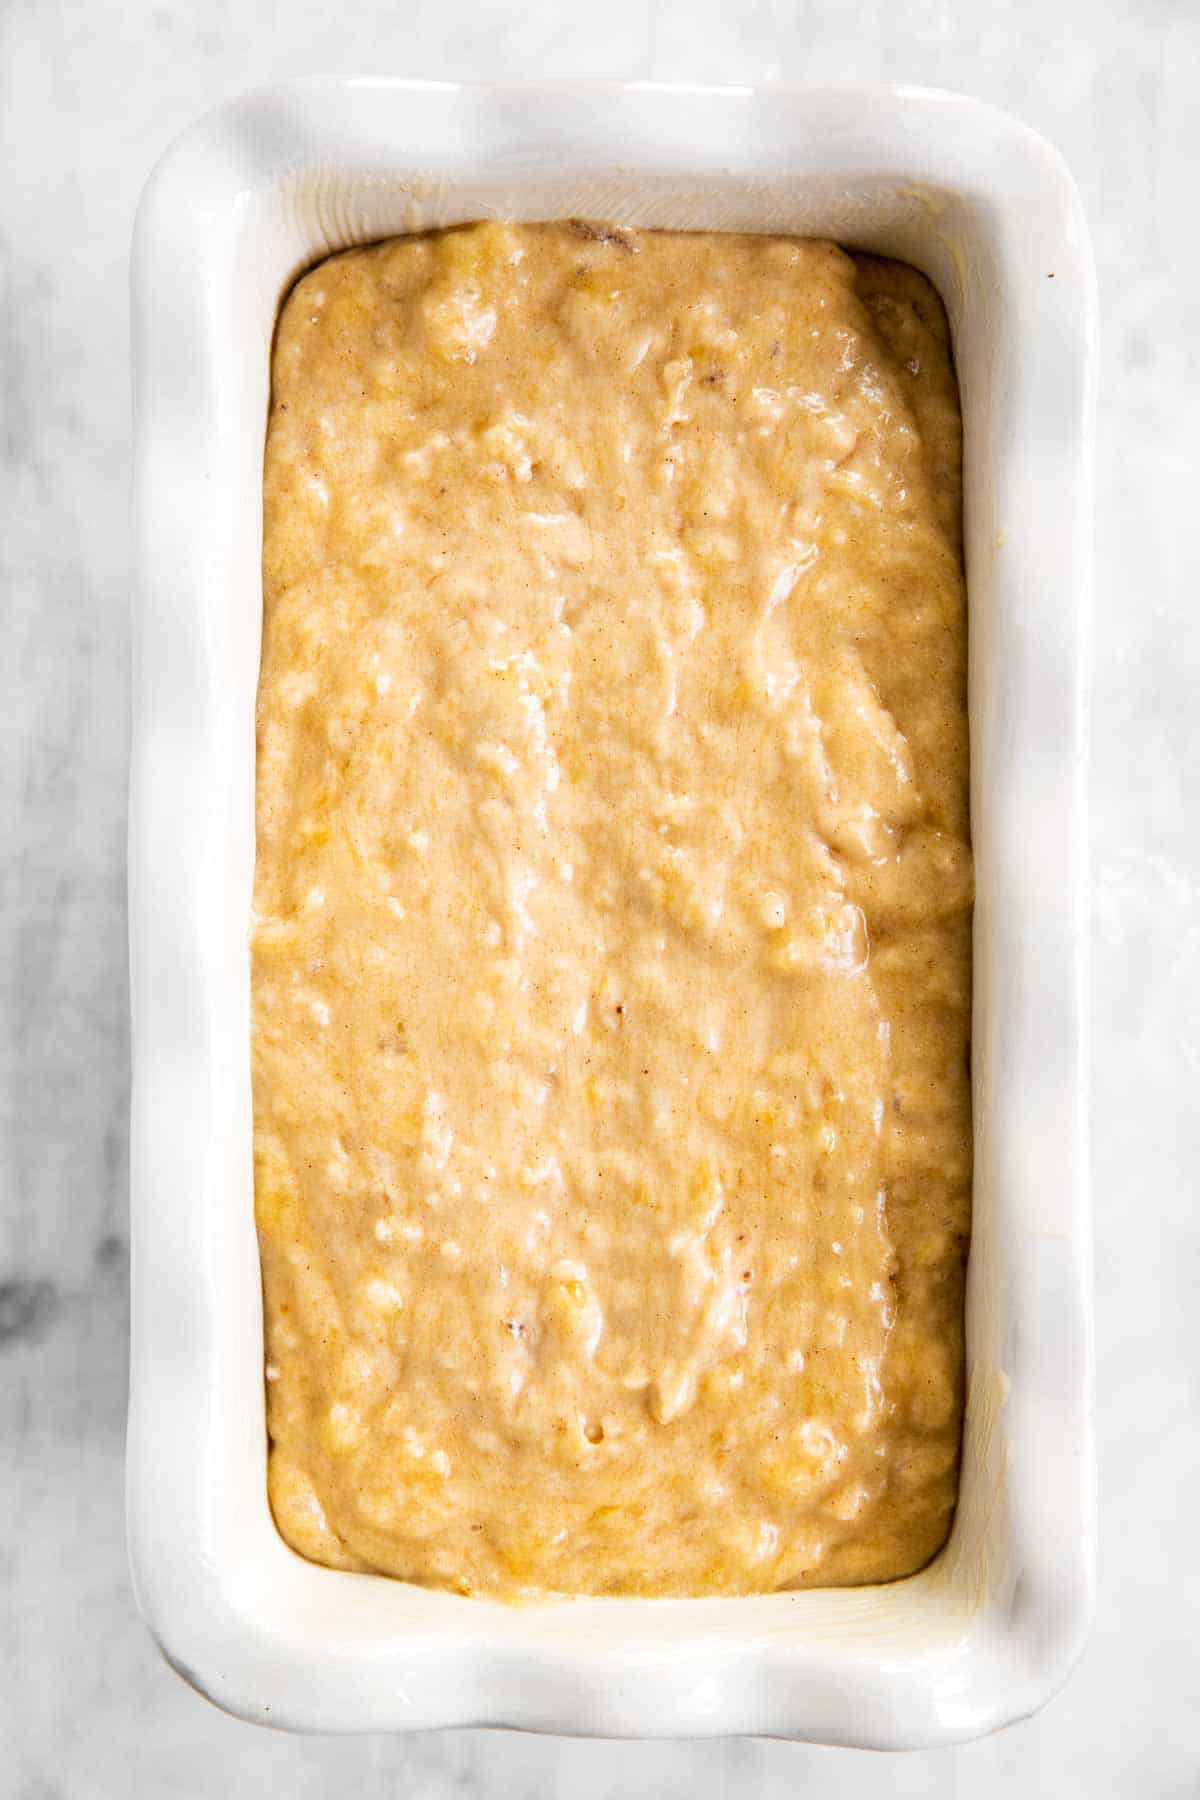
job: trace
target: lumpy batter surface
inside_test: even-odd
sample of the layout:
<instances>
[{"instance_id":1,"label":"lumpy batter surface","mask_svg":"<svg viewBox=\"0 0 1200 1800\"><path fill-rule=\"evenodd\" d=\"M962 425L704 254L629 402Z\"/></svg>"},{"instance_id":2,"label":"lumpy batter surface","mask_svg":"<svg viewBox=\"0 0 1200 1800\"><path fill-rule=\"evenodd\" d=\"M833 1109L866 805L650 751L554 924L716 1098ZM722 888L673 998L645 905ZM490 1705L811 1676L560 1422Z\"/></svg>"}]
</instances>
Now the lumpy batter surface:
<instances>
[{"instance_id":1,"label":"lumpy batter surface","mask_svg":"<svg viewBox=\"0 0 1200 1800\"><path fill-rule=\"evenodd\" d=\"M945 1540L955 1498L962 1394L962 1276L969 1217L970 898L959 413L944 315L932 288L911 269L806 240L489 225L377 245L324 262L296 285L278 324L267 451L253 990L256 1205L264 1274L271 1505L286 1540L317 1561L507 1598L533 1593L703 1594L886 1580L917 1569Z\"/></svg>"}]
</instances>

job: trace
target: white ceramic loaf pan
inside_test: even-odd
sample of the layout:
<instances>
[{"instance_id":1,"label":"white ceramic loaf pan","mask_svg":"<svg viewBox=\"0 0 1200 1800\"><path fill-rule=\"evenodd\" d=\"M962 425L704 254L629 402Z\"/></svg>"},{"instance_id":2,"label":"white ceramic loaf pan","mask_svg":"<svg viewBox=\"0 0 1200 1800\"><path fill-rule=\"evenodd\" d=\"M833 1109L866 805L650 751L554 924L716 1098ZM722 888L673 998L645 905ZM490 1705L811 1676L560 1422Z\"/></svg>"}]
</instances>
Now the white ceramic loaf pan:
<instances>
[{"instance_id":1,"label":"white ceramic loaf pan","mask_svg":"<svg viewBox=\"0 0 1200 1800\"><path fill-rule=\"evenodd\" d=\"M352 1732L485 1722L556 1732L649 1735L756 1733L876 1747L933 1745L972 1737L1029 1713L1055 1692L1080 1650L1089 1621L1094 1545L1085 1090L1085 666L1095 302L1087 236L1074 186L1056 152L1012 119L967 99L907 88L687 89L583 84L477 88L383 80L319 80L256 94L210 115L175 144L152 177L139 211L134 254L137 604L129 867L133 1020L133 1334L128 1456L129 1541L138 1602L167 1659L213 1701L246 1718L283 1726ZM973 813L978 885L974 989L975 1223L968 1284L969 1393L960 1504L949 1546L923 1573L889 1586L716 1600L583 1600L513 1608L310 1565L283 1545L267 1507L260 1281L252 1202L247 942L253 865L254 707L260 632L261 465L273 324L281 297L299 271L330 251L395 233L493 215L531 220L580 215L634 225L808 233L912 261L941 289L952 323L965 419Z\"/></svg>"}]
</instances>

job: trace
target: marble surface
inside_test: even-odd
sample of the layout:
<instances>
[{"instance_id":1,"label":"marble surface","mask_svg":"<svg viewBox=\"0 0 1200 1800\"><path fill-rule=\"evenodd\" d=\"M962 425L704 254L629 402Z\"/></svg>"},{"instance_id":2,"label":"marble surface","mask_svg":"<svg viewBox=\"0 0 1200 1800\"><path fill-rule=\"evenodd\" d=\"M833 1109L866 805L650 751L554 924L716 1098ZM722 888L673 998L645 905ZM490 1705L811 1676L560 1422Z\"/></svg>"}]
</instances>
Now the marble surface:
<instances>
[{"instance_id":1,"label":"marble surface","mask_svg":"<svg viewBox=\"0 0 1200 1800\"><path fill-rule=\"evenodd\" d=\"M0 13L2 476L0 480L0 832L0 1797L116 1796L401 1795L420 1800L615 1800L616 1796L938 1795L1200 1794L1200 1550L1200 1367L1194 1327L1200 1236L1191 1176L1200 1159L1200 855L1193 822L1200 762L1200 508L1196 503L1200 266L1193 214L1200 155L1200 11L1188 0L864 0L853 6L774 0L616 0L589 9L536 0L403 0L351 9L332 0L108 0L9 0ZM128 1052L123 857L128 697L128 390L126 260L132 211L150 163L191 117L237 90L291 73L373 71L465 78L576 74L712 80L879 77L957 87L1011 108L1060 143L1079 177L1096 239L1104 319L1095 624L1093 785L1095 1185L1102 1564L1095 1635L1068 1689L1037 1718L976 1746L904 1759L742 1740L703 1745L589 1744L487 1732L349 1741L289 1739L229 1721L162 1666L132 1607L123 1547L122 1460L126 1362Z\"/></svg>"}]
</instances>

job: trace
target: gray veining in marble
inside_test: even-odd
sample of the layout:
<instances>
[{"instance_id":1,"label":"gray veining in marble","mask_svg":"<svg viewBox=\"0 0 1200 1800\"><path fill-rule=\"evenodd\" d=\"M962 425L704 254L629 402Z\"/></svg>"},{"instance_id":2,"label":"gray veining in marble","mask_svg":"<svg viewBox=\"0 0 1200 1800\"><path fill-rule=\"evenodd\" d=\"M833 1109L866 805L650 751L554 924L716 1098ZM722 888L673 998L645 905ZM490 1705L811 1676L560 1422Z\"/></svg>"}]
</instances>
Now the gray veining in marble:
<instances>
[{"instance_id":1,"label":"gray veining in marble","mask_svg":"<svg viewBox=\"0 0 1200 1800\"><path fill-rule=\"evenodd\" d=\"M1200 1795L1200 1369L1195 1328L1200 1242L1193 1178L1200 1156L1200 859L1195 826L1200 760L1199 254L1194 193L1200 169L1200 10L1188 0L812 0L613 0L588 8L547 0L280 1L8 0L0 9L0 245L3 463L0 521L0 1796L36 1800L129 1796L400 1795L419 1800L519 1800L904 1795ZM1009 107L1059 142L1078 175L1092 222L1102 282L1104 349L1098 495L1093 788L1095 1135L1102 1570L1095 1637L1069 1688L1038 1718L975 1747L898 1759L743 1741L707 1745L591 1744L481 1732L351 1741L287 1739L224 1719L163 1667L134 1613L125 1566L121 1492L126 1359L128 1057L123 852L127 736L128 414L126 259L132 211L150 163L191 117L239 89L293 73L367 71L481 77L581 74L712 80L879 77L957 87Z\"/></svg>"}]
</instances>

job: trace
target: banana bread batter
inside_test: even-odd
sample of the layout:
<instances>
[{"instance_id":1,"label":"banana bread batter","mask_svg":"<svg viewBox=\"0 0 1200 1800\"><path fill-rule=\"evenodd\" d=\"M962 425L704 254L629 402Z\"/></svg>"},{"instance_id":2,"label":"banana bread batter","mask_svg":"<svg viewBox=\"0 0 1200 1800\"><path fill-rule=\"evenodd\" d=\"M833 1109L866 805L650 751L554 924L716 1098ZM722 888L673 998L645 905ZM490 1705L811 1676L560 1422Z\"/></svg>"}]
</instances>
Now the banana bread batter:
<instances>
[{"instance_id":1,"label":"banana bread batter","mask_svg":"<svg viewBox=\"0 0 1200 1800\"><path fill-rule=\"evenodd\" d=\"M253 993L256 1207L265 1285L270 1503L285 1539L319 1562L514 1600L537 1592L690 1595L888 1580L919 1568L945 1541L955 1499L962 1399L962 1282L969 1218L970 864L958 402L943 309L914 270L810 240L639 232L576 224L475 227L387 242L325 261L294 287L278 323L266 457Z\"/></svg>"}]
</instances>

